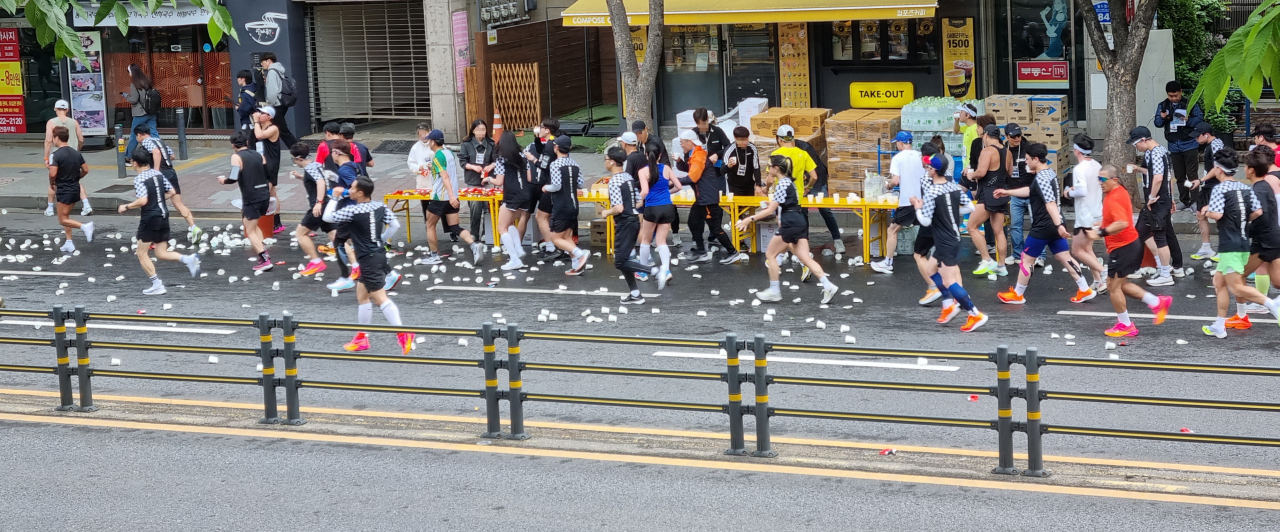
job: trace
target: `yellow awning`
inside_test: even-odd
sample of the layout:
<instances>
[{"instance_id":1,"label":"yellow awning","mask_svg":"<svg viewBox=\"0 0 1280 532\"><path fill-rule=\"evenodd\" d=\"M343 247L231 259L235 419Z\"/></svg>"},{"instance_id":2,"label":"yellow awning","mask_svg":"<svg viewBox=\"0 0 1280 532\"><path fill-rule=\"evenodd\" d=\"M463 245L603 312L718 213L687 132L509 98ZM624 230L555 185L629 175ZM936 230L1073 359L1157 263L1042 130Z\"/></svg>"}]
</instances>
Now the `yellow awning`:
<instances>
[{"instance_id":1,"label":"yellow awning","mask_svg":"<svg viewBox=\"0 0 1280 532\"><path fill-rule=\"evenodd\" d=\"M782 2L775 0L666 0L664 21L665 25L684 25L807 22L917 18L933 17L937 4L936 0L908 0L897 5L888 0L789 0ZM579 0L562 13L564 26L611 26L606 0ZM643 26L648 24L648 0L624 0L629 26Z\"/></svg>"}]
</instances>

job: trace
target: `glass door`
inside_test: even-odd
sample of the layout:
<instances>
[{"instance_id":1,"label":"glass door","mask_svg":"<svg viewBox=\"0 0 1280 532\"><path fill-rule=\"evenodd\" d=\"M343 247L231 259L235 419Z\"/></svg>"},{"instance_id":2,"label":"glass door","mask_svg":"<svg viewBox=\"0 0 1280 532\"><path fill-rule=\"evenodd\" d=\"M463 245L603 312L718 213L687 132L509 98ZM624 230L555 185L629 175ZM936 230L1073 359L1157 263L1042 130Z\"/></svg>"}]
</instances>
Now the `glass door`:
<instances>
[{"instance_id":1,"label":"glass door","mask_svg":"<svg viewBox=\"0 0 1280 532\"><path fill-rule=\"evenodd\" d=\"M230 131L233 127L234 99L236 91L226 39L216 47L211 44L204 26L172 26L174 27L132 28L124 37L115 31L104 31L103 45L106 67L107 97L110 103L112 124L131 124L131 106L121 94L129 89L128 65L137 64L148 74L162 98L161 109L157 117L158 129L171 130L178 128L179 109L186 129L195 134Z\"/></svg>"},{"instance_id":2,"label":"glass door","mask_svg":"<svg viewBox=\"0 0 1280 532\"><path fill-rule=\"evenodd\" d=\"M726 53L724 69L725 73L725 109L733 109L744 99L755 97L768 99L770 108L778 106L778 72L776 52L777 49L774 24L736 24L725 26Z\"/></svg>"},{"instance_id":3,"label":"glass door","mask_svg":"<svg viewBox=\"0 0 1280 532\"><path fill-rule=\"evenodd\" d=\"M702 25L697 26L665 26L664 31L665 44L661 90L661 98L667 115L663 120L663 125L675 125L675 114L703 106L718 116L724 115L725 88L720 55L720 25Z\"/></svg>"}]
</instances>

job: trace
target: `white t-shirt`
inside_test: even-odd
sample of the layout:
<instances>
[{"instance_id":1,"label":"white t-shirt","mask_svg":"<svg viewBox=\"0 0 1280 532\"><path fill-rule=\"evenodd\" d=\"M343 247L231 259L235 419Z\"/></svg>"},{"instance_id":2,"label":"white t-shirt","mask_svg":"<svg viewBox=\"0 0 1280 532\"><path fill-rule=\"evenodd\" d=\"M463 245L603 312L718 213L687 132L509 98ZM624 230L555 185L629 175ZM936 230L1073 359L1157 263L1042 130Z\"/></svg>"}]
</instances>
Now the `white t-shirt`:
<instances>
[{"instance_id":1,"label":"white t-shirt","mask_svg":"<svg viewBox=\"0 0 1280 532\"><path fill-rule=\"evenodd\" d=\"M1090 159L1079 163L1074 167L1073 176L1072 197L1076 199L1074 204L1075 214L1075 228L1090 228L1101 222L1102 218L1103 194L1098 176L1102 165L1098 162Z\"/></svg>"},{"instance_id":2,"label":"white t-shirt","mask_svg":"<svg viewBox=\"0 0 1280 532\"><path fill-rule=\"evenodd\" d=\"M897 153L892 157L889 171L892 176L897 176L900 188L899 199L899 207L911 206L910 199L914 197L921 197L921 182L925 174L922 162L922 156L920 152L915 150L907 150Z\"/></svg>"}]
</instances>

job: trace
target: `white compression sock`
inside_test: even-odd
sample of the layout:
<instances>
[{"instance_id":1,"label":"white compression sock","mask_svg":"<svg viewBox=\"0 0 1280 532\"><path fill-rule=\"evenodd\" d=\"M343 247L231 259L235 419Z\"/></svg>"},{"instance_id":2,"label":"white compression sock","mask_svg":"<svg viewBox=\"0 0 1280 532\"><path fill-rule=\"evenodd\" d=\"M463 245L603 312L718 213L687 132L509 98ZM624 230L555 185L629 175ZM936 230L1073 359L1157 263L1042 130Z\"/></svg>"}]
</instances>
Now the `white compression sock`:
<instances>
[{"instance_id":1,"label":"white compression sock","mask_svg":"<svg viewBox=\"0 0 1280 532\"><path fill-rule=\"evenodd\" d=\"M668 246L664 244L657 247L657 250L662 263L662 271L669 271L670 269L671 254Z\"/></svg>"},{"instance_id":2,"label":"white compression sock","mask_svg":"<svg viewBox=\"0 0 1280 532\"><path fill-rule=\"evenodd\" d=\"M829 276L824 275L818 280L824 288L833 289L837 286L829 280Z\"/></svg>"},{"instance_id":3,"label":"white compression sock","mask_svg":"<svg viewBox=\"0 0 1280 532\"><path fill-rule=\"evenodd\" d=\"M1153 294L1147 293L1143 295L1141 301L1151 307L1153 307L1159 304L1159 298Z\"/></svg>"},{"instance_id":4,"label":"white compression sock","mask_svg":"<svg viewBox=\"0 0 1280 532\"><path fill-rule=\"evenodd\" d=\"M1237 300L1237 316L1246 316L1247 314L1246 303L1241 302Z\"/></svg>"},{"instance_id":5,"label":"white compression sock","mask_svg":"<svg viewBox=\"0 0 1280 532\"><path fill-rule=\"evenodd\" d=\"M651 244L641 244L639 253L638 257L638 261L642 264L647 264L651 262Z\"/></svg>"},{"instance_id":6,"label":"white compression sock","mask_svg":"<svg viewBox=\"0 0 1280 532\"><path fill-rule=\"evenodd\" d=\"M366 303L358 306L358 323L363 324L370 324L372 320L372 303Z\"/></svg>"},{"instance_id":7,"label":"white compression sock","mask_svg":"<svg viewBox=\"0 0 1280 532\"><path fill-rule=\"evenodd\" d=\"M1080 291L1085 291L1089 290L1089 286L1087 281L1084 276L1080 276L1075 279L1077 285Z\"/></svg>"},{"instance_id":8,"label":"white compression sock","mask_svg":"<svg viewBox=\"0 0 1280 532\"><path fill-rule=\"evenodd\" d=\"M1117 319L1119 323L1125 325L1129 325L1132 323L1128 313L1126 310L1126 312L1118 313L1117 315Z\"/></svg>"},{"instance_id":9,"label":"white compression sock","mask_svg":"<svg viewBox=\"0 0 1280 532\"><path fill-rule=\"evenodd\" d=\"M780 281L770 281L770 290L779 291L780 291Z\"/></svg>"},{"instance_id":10,"label":"white compression sock","mask_svg":"<svg viewBox=\"0 0 1280 532\"><path fill-rule=\"evenodd\" d=\"M394 326L401 326L402 324L400 314L397 306L392 300L388 300L379 307L389 323Z\"/></svg>"}]
</instances>

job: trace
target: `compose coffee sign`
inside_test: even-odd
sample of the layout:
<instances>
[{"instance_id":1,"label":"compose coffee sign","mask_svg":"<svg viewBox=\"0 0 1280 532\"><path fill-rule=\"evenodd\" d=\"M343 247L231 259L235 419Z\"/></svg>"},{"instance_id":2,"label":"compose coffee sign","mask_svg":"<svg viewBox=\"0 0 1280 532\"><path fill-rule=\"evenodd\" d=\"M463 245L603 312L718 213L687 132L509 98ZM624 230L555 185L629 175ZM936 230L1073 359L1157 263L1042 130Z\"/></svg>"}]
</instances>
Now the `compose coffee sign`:
<instances>
[{"instance_id":1,"label":"compose coffee sign","mask_svg":"<svg viewBox=\"0 0 1280 532\"><path fill-rule=\"evenodd\" d=\"M914 100L914 85L909 82L852 82L850 86L850 105L854 108L865 108L880 109L901 108Z\"/></svg>"},{"instance_id":2,"label":"compose coffee sign","mask_svg":"<svg viewBox=\"0 0 1280 532\"><path fill-rule=\"evenodd\" d=\"M942 39L943 44L942 63L945 87L950 96L962 100L975 99L974 74L975 56L973 22L973 18L949 18L943 20L942 26L943 30Z\"/></svg>"}]
</instances>

